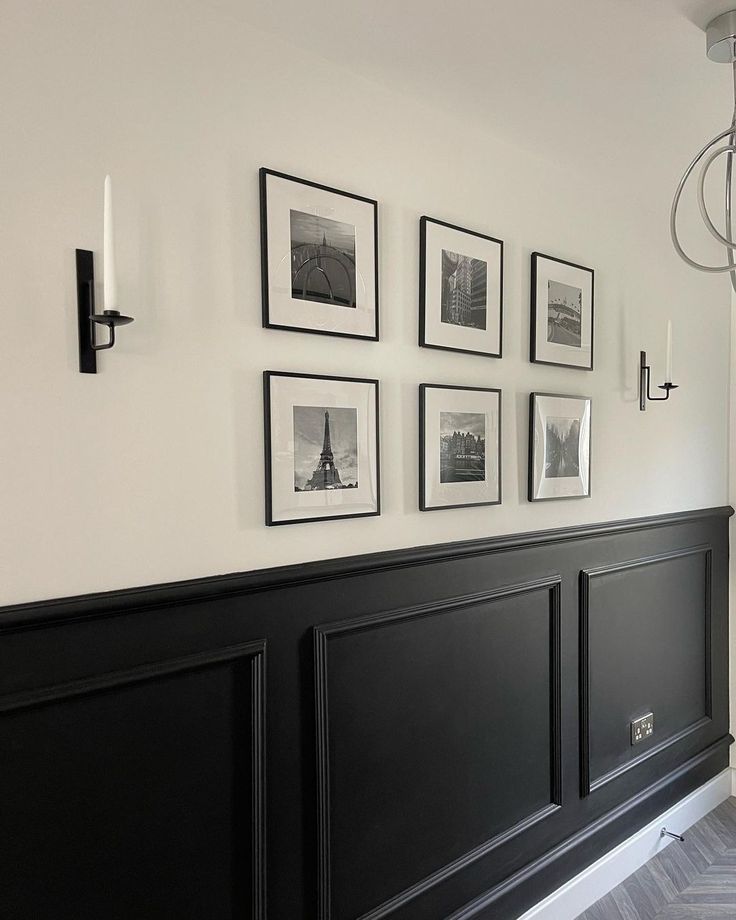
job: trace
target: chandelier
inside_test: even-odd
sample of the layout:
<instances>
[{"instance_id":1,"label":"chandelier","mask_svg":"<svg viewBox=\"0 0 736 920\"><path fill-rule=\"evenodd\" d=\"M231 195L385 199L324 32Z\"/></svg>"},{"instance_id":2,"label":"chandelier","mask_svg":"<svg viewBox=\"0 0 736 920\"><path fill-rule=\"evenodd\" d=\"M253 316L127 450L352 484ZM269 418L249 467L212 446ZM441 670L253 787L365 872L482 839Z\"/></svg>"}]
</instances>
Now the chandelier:
<instances>
[{"instance_id":1,"label":"chandelier","mask_svg":"<svg viewBox=\"0 0 736 920\"><path fill-rule=\"evenodd\" d=\"M708 57L715 62L731 64L733 72L734 94L734 110L730 126L711 139L699 152L686 169L676 189L670 215L670 232L675 249L682 259L693 268L708 273L729 273L734 291L736 291L736 243L733 236L732 215L732 196L733 162L736 151L736 9L720 15L710 22L706 30L706 44ZM691 258L684 250L679 240L677 230L677 211L687 181L700 164L700 169L697 179L697 199L703 221L710 234L725 248L727 264L717 265L705 265ZM725 155L725 196L724 203L725 235L718 230L710 216L705 200L705 185L709 170L718 159Z\"/></svg>"}]
</instances>

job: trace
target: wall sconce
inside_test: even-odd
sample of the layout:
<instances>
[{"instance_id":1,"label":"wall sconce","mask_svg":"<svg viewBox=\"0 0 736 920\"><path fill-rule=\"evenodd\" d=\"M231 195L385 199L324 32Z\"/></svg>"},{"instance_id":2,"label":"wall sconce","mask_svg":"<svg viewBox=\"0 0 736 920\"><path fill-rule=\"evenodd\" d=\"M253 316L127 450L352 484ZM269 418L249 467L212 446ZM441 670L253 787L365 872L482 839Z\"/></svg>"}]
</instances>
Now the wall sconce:
<instances>
[{"instance_id":1,"label":"wall sconce","mask_svg":"<svg viewBox=\"0 0 736 920\"><path fill-rule=\"evenodd\" d=\"M672 323L668 320L666 334L666 349L665 382L657 387L665 391L665 395L660 397L652 396L650 390L651 367L647 362L647 356L645 351L640 352L639 392L640 410L646 411L646 401L666 401L669 397L671 391L678 386L672 383Z\"/></svg>"},{"instance_id":2,"label":"wall sconce","mask_svg":"<svg viewBox=\"0 0 736 920\"><path fill-rule=\"evenodd\" d=\"M112 212L111 180L108 175L105 180L104 193L104 291L105 309L100 313L95 313L94 272L94 262L93 251L76 249L77 300L78 312L79 355L79 369L81 373L97 373L96 352L114 347L116 327L128 324L134 321L132 317L122 315L115 307L117 299ZM106 342L98 343L96 337L96 325L108 328L108 338Z\"/></svg>"},{"instance_id":3,"label":"wall sconce","mask_svg":"<svg viewBox=\"0 0 736 920\"><path fill-rule=\"evenodd\" d=\"M678 387L669 380L657 387L665 391L665 395L660 397L652 396L650 392L650 386L651 368L647 361L647 356L645 351L640 351L640 378L639 382L640 410L646 411L646 401L665 401L669 399L670 391Z\"/></svg>"},{"instance_id":4,"label":"wall sconce","mask_svg":"<svg viewBox=\"0 0 736 920\"><path fill-rule=\"evenodd\" d=\"M96 352L112 348L115 343L115 327L132 323L134 318L120 314L118 310L105 310L101 313L95 313L94 274L93 251L77 249L76 256L77 291L79 346L79 369L81 373L97 373L97 363ZM108 341L101 343L96 342L95 325L108 327Z\"/></svg>"}]
</instances>

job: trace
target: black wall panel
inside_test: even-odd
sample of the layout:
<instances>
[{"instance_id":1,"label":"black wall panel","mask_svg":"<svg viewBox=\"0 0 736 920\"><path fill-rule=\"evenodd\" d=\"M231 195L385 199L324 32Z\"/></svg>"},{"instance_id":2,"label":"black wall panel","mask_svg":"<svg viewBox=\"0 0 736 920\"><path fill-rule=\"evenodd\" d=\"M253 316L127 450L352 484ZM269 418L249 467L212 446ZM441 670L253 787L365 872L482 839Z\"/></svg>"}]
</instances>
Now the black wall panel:
<instances>
[{"instance_id":1,"label":"black wall panel","mask_svg":"<svg viewBox=\"0 0 736 920\"><path fill-rule=\"evenodd\" d=\"M264 644L256 642L15 694L0 701L3 745L2 782L2 833L6 847L0 909L6 917L105 918L193 918L238 916L264 918L263 751Z\"/></svg>"},{"instance_id":2,"label":"black wall panel","mask_svg":"<svg viewBox=\"0 0 736 920\"><path fill-rule=\"evenodd\" d=\"M459 602L394 612L317 628L319 767L322 786L321 845L325 899L321 915L339 920L361 916L386 916L414 896L555 812L561 803L559 688L559 579L523 584ZM411 851L411 863L402 857Z\"/></svg>"},{"instance_id":3,"label":"black wall panel","mask_svg":"<svg viewBox=\"0 0 736 920\"><path fill-rule=\"evenodd\" d=\"M698 547L643 559L634 560L583 572L582 632L583 688L588 723L583 725L584 758L581 772L584 795L620 775L623 770L704 726L711 714L711 689L709 659L710 639L711 549ZM657 741L631 746L629 726L632 720L653 711Z\"/></svg>"},{"instance_id":4,"label":"black wall panel","mask_svg":"<svg viewBox=\"0 0 736 920\"><path fill-rule=\"evenodd\" d=\"M509 920L728 764L728 516L730 509L713 510L383 554L0 609L0 786L2 790L0 914L12 920L201 918L205 920L444 920ZM630 719L651 710L655 715L655 735L635 748L629 744Z\"/></svg>"}]
</instances>

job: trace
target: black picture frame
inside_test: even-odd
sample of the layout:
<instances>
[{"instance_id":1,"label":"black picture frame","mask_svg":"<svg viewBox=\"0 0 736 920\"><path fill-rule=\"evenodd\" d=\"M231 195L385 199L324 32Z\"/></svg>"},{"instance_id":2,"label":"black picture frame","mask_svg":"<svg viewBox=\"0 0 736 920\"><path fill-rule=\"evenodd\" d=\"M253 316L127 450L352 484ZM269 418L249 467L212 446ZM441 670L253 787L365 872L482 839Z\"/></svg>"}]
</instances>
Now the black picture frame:
<instances>
[{"instance_id":1,"label":"black picture frame","mask_svg":"<svg viewBox=\"0 0 736 920\"><path fill-rule=\"evenodd\" d=\"M265 498L265 526L276 526L378 516L381 514L380 424L379 379L364 378L265 370L263 374L264 438ZM273 505L272 418L272 405L271 382L274 377L364 384L373 386L375 391L375 451L374 455L376 476L376 506L374 511L321 515L283 519L275 519L273 513Z\"/></svg>"},{"instance_id":2,"label":"black picture frame","mask_svg":"<svg viewBox=\"0 0 736 920\"><path fill-rule=\"evenodd\" d=\"M531 253L530 288L530 362L550 366L555 366L586 371L594 371L595 329L595 270L587 266L536 251ZM590 362L586 365L545 359L539 356L540 347L537 342L537 323L538 315L537 290L539 266L540 260L556 263L572 269L590 274L590 328L591 332L590 353Z\"/></svg>"},{"instance_id":3,"label":"black picture frame","mask_svg":"<svg viewBox=\"0 0 736 920\"><path fill-rule=\"evenodd\" d=\"M361 195L332 187L261 166L259 175L261 262L262 318L262 324L265 328L374 341L379 341L379 258L378 235L378 201ZM373 210L373 231L374 316L373 333L369 335L276 322L271 317L269 265L268 184L269 176L284 180L332 194L355 200L371 206Z\"/></svg>"},{"instance_id":4,"label":"black picture frame","mask_svg":"<svg viewBox=\"0 0 736 920\"><path fill-rule=\"evenodd\" d=\"M528 454L528 502L560 501L565 500L586 499L592 497L592 397L586 395L539 392L531 392L529 399ZM591 419L588 429L588 487L587 492L578 494L551 496L534 496L535 439L535 406L538 398L572 399L586 401L589 407Z\"/></svg>"},{"instance_id":5,"label":"black picture frame","mask_svg":"<svg viewBox=\"0 0 736 920\"><path fill-rule=\"evenodd\" d=\"M495 505L502 505L502 421L503 417L502 398L502 389L495 388L426 383L421 383L419 387L419 510L423 512ZM498 397L498 431L497 446L498 498L493 500L476 501L442 504L427 504L427 478L426 457L427 445L426 430L427 412L426 399L428 390L444 390L470 392L495 393Z\"/></svg>"},{"instance_id":6,"label":"black picture frame","mask_svg":"<svg viewBox=\"0 0 736 920\"><path fill-rule=\"evenodd\" d=\"M434 218L425 215L420 218L419 254L419 346L422 347L500 359L503 355L503 318L504 264L504 242L495 237ZM500 247L499 260L498 318L498 352L486 351L479 349L459 347L428 341L427 324L427 224L433 224L460 233L485 240Z\"/></svg>"}]
</instances>

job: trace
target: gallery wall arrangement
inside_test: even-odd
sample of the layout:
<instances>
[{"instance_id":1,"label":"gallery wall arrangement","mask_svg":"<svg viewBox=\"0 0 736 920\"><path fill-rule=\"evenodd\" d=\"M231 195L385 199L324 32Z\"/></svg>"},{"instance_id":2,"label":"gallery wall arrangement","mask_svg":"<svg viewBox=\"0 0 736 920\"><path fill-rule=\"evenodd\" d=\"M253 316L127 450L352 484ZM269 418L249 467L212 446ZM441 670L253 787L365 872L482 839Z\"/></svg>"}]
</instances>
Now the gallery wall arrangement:
<instances>
[{"instance_id":1,"label":"gallery wall arrangement","mask_svg":"<svg viewBox=\"0 0 736 920\"><path fill-rule=\"evenodd\" d=\"M262 318L264 328L379 342L378 200L263 167L259 171L260 195ZM267 526L380 515L380 481L378 380L268 371L264 372L265 518ZM419 347L466 354L468 360L503 357L504 242L494 236L424 215L419 219ZM419 511L501 504L502 437L500 389L463 386L460 382L444 385L425 383L419 385ZM530 259L530 363L592 372L594 365L594 269L535 250ZM591 497L591 399L579 393L529 393L528 501ZM96 352L114 347L116 327L133 321L118 311L111 178L104 182L104 310L95 313L93 252L76 250L80 372L96 373ZM664 396L651 392L651 369L645 352L640 353L639 406L643 411L649 401L666 401L677 386L672 381L672 325L668 321ZM96 342L96 326L108 327L108 341Z\"/></svg>"},{"instance_id":2,"label":"gallery wall arrangement","mask_svg":"<svg viewBox=\"0 0 736 920\"><path fill-rule=\"evenodd\" d=\"M268 328L379 341L378 288L378 201L265 168L260 169L263 326ZM264 373L266 525L380 515L380 487L378 381L270 371ZM470 357L503 358L504 241L485 233L423 215L419 222L419 347L461 352ZM500 504L502 458L501 389L462 386L420 384L419 509L425 511ZM534 251L531 257L531 362L591 371L593 367L594 319L594 270L575 263ZM530 394L529 501L590 497L591 399L582 395Z\"/></svg>"},{"instance_id":3,"label":"gallery wall arrangement","mask_svg":"<svg viewBox=\"0 0 736 920\"><path fill-rule=\"evenodd\" d=\"M262 324L267 328L379 342L378 200L262 167L260 173ZM264 376L265 505L267 526L380 515L378 380L267 371ZM419 346L498 360L503 356L504 241L490 235L423 215L419 222ZM464 386L460 382L449 385L420 384L419 511L501 504L501 390ZM534 250L530 263L530 363L592 372L594 348L594 269ZM529 394L528 501L591 497L591 399L580 394ZM133 322L117 310L111 178L104 182L104 310L95 313L93 253L77 249L79 368L82 373L96 373L96 353L114 346L116 327ZM677 385L672 382L672 325L668 321L663 397L651 392L651 369L645 352L640 352L639 407L644 411L649 401L666 401ZM108 341L96 341L96 326L108 327Z\"/></svg>"}]
</instances>

